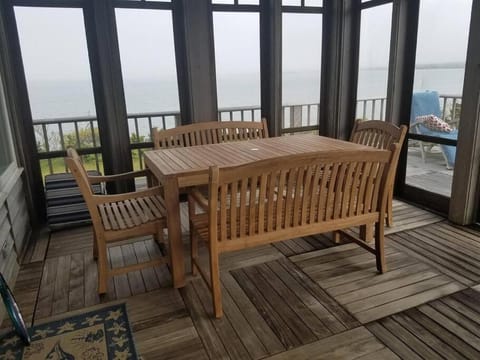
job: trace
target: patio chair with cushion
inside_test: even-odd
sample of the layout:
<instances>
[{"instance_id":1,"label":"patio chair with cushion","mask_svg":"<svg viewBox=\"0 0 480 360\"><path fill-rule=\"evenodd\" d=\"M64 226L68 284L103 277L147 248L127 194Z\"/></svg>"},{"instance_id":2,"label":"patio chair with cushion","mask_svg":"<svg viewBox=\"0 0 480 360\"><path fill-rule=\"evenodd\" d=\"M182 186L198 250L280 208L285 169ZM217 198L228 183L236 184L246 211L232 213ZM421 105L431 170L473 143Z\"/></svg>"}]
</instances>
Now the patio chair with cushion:
<instances>
[{"instance_id":1,"label":"patio chair with cushion","mask_svg":"<svg viewBox=\"0 0 480 360\"><path fill-rule=\"evenodd\" d=\"M439 94L435 91L426 91L422 92L413 93L412 102L410 124L411 131L418 134L456 140L458 136L458 129L454 129L451 131L442 131L433 129L428 127L421 121L419 121L419 117L431 115L441 118L442 114L440 106ZM456 150L456 146L439 145L440 148L448 169L453 169L455 162ZM420 147L422 159L425 162L426 151L432 148L432 144L429 145L424 142L420 141Z\"/></svg>"},{"instance_id":2,"label":"patio chair with cushion","mask_svg":"<svg viewBox=\"0 0 480 360\"><path fill-rule=\"evenodd\" d=\"M131 179L135 177L148 176L148 171L140 171L108 176L89 176L84 167L76 151L70 148L67 152L66 163L73 175L85 200L92 220L94 233L94 257L97 261L98 271L98 294L104 294L107 290L107 282L109 277L163 264L169 263L169 259L165 257L123 267L111 269L108 262L107 247L111 243L142 236L153 235L156 241L160 242L163 237L163 230L166 226L165 209L161 186L152 187L145 190L127 193L111 195L97 195L92 192L92 184Z\"/></svg>"}]
</instances>

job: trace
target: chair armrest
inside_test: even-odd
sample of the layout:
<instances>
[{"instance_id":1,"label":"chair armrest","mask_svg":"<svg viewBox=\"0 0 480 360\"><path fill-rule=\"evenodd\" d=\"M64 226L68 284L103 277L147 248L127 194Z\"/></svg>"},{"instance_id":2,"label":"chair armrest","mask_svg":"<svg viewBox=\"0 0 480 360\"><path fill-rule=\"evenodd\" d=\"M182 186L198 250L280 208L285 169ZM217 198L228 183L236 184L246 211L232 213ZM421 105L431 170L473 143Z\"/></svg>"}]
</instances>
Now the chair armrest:
<instances>
[{"instance_id":1,"label":"chair armrest","mask_svg":"<svg viewBox=\"0 0 480 360\"><path fill-rule=\"evenodd\" d=\"M97 184L103 182L110 182L114 181L123 180L139 177L147 176L147 177L152 175L152 174L149 170L145 169L145 170L136 171L125 173L113 175L103 176L89 176L88 179L91 185L92 184Z\"/></svg>"},{"instance_id":2,"label":"chair armrest","mask_svg":"<svg viewBox=\"0 0 480 360\"><path fill-rule=\"evenodd\" d=\"M208 201L198 189L194 188L190 190L188 195L190 199L191 199L197 204L198 204L203 211L207 211L208 209Z\"/></svg>"},{"instance_id":3,"label":"chair armrest","mask_svg":"<svg viewBox=\"0 0 480 360\"><path fill-rule=\"evenodd\" d=\"M126 193L117 194L109 195L93 195L92 197L94 201L97 205L102 204L122 201L144 197L153 196L163 196L163 187L156 186L156 187L149 188L145 190L138 191Z\"/></svg>"}]
</instances>

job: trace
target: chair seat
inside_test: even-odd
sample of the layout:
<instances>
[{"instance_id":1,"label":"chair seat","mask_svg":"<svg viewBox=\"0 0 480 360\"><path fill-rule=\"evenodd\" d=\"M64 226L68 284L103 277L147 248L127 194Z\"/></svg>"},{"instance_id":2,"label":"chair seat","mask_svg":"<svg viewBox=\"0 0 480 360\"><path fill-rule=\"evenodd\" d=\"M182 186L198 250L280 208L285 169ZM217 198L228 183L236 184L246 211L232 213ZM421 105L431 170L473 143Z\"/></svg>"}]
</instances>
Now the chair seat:
<instances>
[{"instance_id":1,"label":"chair seat","mask_svg":"<svg viewBox=\"0 0 480 360\"><path fill-rule=\"evenodd\" d=\"M164 219L166 214L166 210L163 197L156 195L154 196L142 197L116 202L106 203L98 205L99 210L104 228L107 231L123 230L135 227L144 224Z\"/></svg>"}]
</instances>

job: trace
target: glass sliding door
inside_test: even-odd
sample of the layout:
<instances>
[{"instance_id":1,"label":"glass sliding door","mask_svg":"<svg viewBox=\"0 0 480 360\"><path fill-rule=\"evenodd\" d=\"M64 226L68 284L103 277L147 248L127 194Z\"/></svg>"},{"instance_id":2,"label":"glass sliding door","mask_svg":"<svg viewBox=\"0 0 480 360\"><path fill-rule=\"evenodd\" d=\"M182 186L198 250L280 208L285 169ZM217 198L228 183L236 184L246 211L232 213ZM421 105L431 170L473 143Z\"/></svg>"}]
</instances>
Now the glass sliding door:
<instances>
[{"instance_id":1,"label":"glass sliding door","mask_svg":"<svg viewBox=\"0 0 480 360\"><path fill-rule=\"evenodd\" d=\"M472 0L421 0L420 8L413 96L410 120L410 130L408 144L408 154L406 178L406 185L446 198L450 198L453 173L455 167L456 147L461 115L461 107L467 45L472 4Z\"/></svg>"}]
</instances>

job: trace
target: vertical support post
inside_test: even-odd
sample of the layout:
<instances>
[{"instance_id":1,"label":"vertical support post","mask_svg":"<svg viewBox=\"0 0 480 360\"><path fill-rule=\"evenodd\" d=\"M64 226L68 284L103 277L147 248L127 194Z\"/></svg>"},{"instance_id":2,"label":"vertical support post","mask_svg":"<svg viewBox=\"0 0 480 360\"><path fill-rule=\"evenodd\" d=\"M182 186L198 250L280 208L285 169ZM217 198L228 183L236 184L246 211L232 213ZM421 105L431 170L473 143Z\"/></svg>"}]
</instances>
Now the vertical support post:
<instances>
[{"instance_id":1,"label":"vertical support post","mask_svg":"<svg viewBox=\"0 0 480 360\"><path fill-rule=\"evenodd\" d=\"M397 125L405 125L409 126L410 122L411 103L414 79L418 25L419 7L419 0L394 0L393 5L392 28L387 95L386 121L391 122ZM407 164L408 142L408 135L406 142L403 146L399 160L395 186L395 193L401 195L405 184Z\"/></svg>"},{"instance_id":2,"label":"vertical support post","mask_svg":"<svg viewBox=\"0 0 480 360\"><path fill-rule=\"evenodd\" d=\"M275 0L260 0L260 56L261 78L261 116L267 119L268 129L270 136L277 136L281 135L282 123L282 18L281 1Z\"/></svg>"},{"instance_id":3,"label":"vertical support post","mask_svg":"<svg viewBox=\"0 0 480 360\"><path fill-rule=\"evenodd\" d=\"M321 135L344 139L348 139L354 123L358 76L358 69L360 26L360 0L324 0L322 59L319 131Z\"/></svg>"},{"instance_id":4,"label":"vertical support post","mask_svg":"<svg viewBox=\"0 0 480 360\"><path fill-rule=\"evenodd\" d=\"M92 79L102 150L103 161L105 173L112 174L132 171L133 167L130 146L129 133L121 67L114 8L112 0L87 0L84 10L85 23ZM120 192L131 191L134 186L132 181L116 185L109 190Z\"/></svg>"},{"instance_id":5,"label":"vertical support post","mask_svg":"<svg viewBox=\"0 0 480 360\"><path fill-rule=\"evenodd\" d=\"M175 0L173 4L173 16L174 38L178 81L182 124L187 124L205 121L214 121L218 119L217 91L216 84L215 59L213 28L213 20L210 0Z\"/></svg>"},{"instance_id":6,"label":"vertical support post","mask_svg":"<svg viewBox=\"0 0 480 360\"><path fill-rule=\"evenodd\" d=\"M478 216L480 208L480 183L479 179L480 173L480 0L473 0L471 20L464 80L461 114L456 159L449 213L449 219L455 223L463 225L475 223L479 220Z\"/></svg>"},{"instance_id":7,"label":"vertical support post","mask_svg":"<svg viewBox=\"0 0 480 360\"><path fill-rule=\"evenodd\" d=\"M0 1L0 69L6 90L6 98L8 111L11 118L11 128L14 136L16 153L19 164L24 168L24 182L27 189L26 195L32 226L36 226L43 223L46 219L45 194L44 196L43 182L37 150L30 105L20 45L13 6L10 1Z\"/></svg>"}]
</instances>

